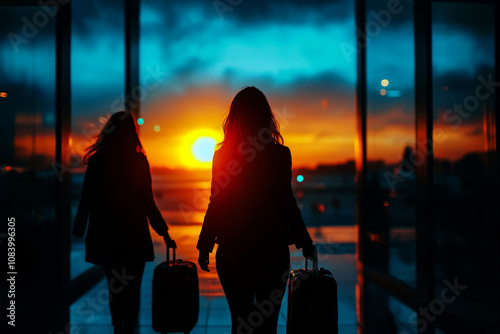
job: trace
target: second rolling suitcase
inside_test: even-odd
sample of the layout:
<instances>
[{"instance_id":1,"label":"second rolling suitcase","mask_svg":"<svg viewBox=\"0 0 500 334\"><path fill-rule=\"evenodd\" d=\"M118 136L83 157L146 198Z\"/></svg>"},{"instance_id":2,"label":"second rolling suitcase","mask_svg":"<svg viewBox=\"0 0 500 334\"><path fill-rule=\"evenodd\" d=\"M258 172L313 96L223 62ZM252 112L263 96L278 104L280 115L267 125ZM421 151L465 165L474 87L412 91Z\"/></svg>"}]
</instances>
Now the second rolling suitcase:
<instances>
[{"instance_id":1,"label":"second rolling suitcase","mask_svg":"<svg viewBox=\"0 0 500 334\"><path fill-rule=\"evenodd\" d=\"M289 277L288 286L288 303L286 333L291 334L317 333L326 334L338 334L338 314L337 283L330 271L322 268L318 270L316 262L312 270L307 269L307 259L305 269L292 270Z\"/></svg>"},{"instance_id":2,"label":"second rolling suitcase","mask_svg":"<svg viewBox=\"0 0 500 334\"><path fill-rule=\"evenodd\" d=\"M152 305L152 323L154 331L164 333L189 333L195 326L198 320L199 308L199 290L197 268L193 262L180 260L175 260L175 248L173 251L173 261L169 261L169 250L167 247L167 261L160 264L155 268L153 278Z\"/></svg>"}]
</instances>

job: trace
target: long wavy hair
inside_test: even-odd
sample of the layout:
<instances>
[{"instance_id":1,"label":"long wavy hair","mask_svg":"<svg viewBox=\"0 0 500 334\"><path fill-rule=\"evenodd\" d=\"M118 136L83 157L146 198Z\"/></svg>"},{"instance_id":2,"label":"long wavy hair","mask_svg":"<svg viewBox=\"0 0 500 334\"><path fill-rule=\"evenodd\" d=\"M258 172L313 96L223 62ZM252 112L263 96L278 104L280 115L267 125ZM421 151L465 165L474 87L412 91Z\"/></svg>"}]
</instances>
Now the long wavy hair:
<instances>
[{"instance_id":1,"label":"long wavy hair","mask_svg":"<svg viewBox=\"0 0 500 334\"><path fill-rule=\"evenodd\" d=\"M132 153L137 152L144 154L143 148L138 136L136 129L134 117L129 112L121 111L112 115L106 123L97 138L96 142L87 148L84 158L84 162L88 163L90 158L97 154L101 154L110 159L114 159L128 156Z\"/></svg>"},{"instance_id":2,"label":"long wavy hair","mask_svg":"<svg viewBox=\"0 0 500 334\"><path fill-rule=\"evenodd\" d=\"M236 94L231 103L228 114L223 123L224 140L217 145L218 149L223 150L228 155L233 156L237 154L240 145L248 142L250 138L262 138L264 134L269 137L265 144L273 143L283 145L283 138L279 130L279 125L273 113L265 95L255 87L245 87Z\"/></svg>"}]
</instances>

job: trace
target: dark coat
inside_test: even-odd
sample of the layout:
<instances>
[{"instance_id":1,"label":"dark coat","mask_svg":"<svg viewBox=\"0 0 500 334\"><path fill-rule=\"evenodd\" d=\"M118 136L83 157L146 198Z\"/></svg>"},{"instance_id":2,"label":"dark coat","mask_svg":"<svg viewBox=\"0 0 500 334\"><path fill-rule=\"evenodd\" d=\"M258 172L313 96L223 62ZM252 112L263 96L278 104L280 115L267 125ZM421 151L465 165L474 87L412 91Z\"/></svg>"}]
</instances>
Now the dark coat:
<instances>
[{"instance_id":1,"label":"dark coat","mask_svg":"<svg viewBox=\"0 0 500 334\"><path fill-rule=\"evenodd\" d=\"M215 152L213 160L211 195L197 247L201 251L212 251L215 243L243 252L249 252L261 249L267 249L271 250L286 247L290 244L295 244L298 249L307 244L312 243L293 194L291 183L291 154L288 147L276 144L270 144L265 146L253 147L240 147L241 161L226 159L221 149Z\"/></svg>"},{"instance_id":2,"label":"dark coat","mask_svg":"<svg viewBox=\"0 0 500 334\"><path fill-rule=\"evenodd\" d=\"M86 171L80 204L77 213L74 226L73 234L79 237L83 236L88 222L88 229L86 239L86 261L99 265L119 264L135 260L142 261L152 261L154 257L154 250L148 224L148 218L152 227L160 236L167 233L168 228L154 201L151 184L151 177L148 161L142 153L135 152L126 159L111 161L102 156L98 152L91 157Z\"/></svg>"}]
</instances>

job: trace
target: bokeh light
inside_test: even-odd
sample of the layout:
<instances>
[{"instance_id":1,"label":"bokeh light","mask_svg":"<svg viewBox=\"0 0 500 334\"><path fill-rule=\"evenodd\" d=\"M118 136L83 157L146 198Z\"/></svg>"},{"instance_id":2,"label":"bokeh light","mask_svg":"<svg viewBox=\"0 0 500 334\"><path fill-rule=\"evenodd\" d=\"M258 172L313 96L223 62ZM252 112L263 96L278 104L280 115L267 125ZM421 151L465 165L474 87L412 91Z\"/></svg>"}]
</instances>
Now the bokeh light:
<instances>
[{"instance_id":1,"label":"bokeh light","mask_svg":"<svg viewBox=\"0 0 500 334\"><path fill-rule=\"evenodd\" d=\"M387 87L389 84L389 80L385 79L383 79L382 81L381 79L381 84L383 87Z\"/></svg>"},{"instance_id":2,"label":"bokeh light","mask_svg":"<svg viewBox=\"0 0 500 334\"><path fill-rule=\"evenodd\" d=\"M144 119L142 118L138 118L137 121L138 126L139 125L143 125L144 123Z\"/></svg>"},{"instance_id":3,"label":"bokeh light","mask_svg":"<svg viewBox=\"0 0 500 334\"><path fill-rule=\"evenodd\" d=\"M299 183L302 182L303 182L304 178L303 175L298 175L297 178L296 178Z\"/></svg>"},{"instance_id":4,"label":"bokeh light","mask_svg":"<svg viewBox=\"0 0 500 334\"><path fill-rule=\"evenodd\" d=\"M155 132L159 132L161 129L162 128L158 125L156 125L155 124L154 129Z\"/></svg>"}]
</instances>

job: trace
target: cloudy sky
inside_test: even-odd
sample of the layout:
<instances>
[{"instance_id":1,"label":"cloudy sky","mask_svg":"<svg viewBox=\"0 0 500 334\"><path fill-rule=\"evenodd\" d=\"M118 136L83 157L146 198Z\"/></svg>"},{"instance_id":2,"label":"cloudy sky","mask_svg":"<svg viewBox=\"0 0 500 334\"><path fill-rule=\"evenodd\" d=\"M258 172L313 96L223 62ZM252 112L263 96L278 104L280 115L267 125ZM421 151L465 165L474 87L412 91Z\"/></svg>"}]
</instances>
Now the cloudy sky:
<instances>
[{"instance_id":1,"label":"cloudy sky","mask_svg":"<svg viewBox=\"0 0 500 334\"><path fill-rule=\"evenodd\" d=\"M221 116L226 112L232 98L242 87L252 85L261 89L266 95L281 122L286 145L290 146L294 155L294 166L308 165L313 167L319 163L342 162L353 158L355 126L354 109L355 66L356 54L345 55L339 44L354 44L354 4L343 1L326 1L304 6L301 1L242 1L239 6L219 8L211 1L158 1L146 0L141 3L141 77L144 86L151 81L151 71L160 75L159 85L147 90L143 100L141 116L146 120L140 128L142 140L152 164L162 164L174 167L183 167L183 152L189 149L186 139L194 132L206 131L220 136ZM73 50L74 91L87 91L91 86L97 100L109 101L101 105L83 95L74 97L75 128L85 126L103 112L121 92L123 61L117 56L123 49L122 41L114 40L112 36L122 34L120 14L111 10L119 6L108 3L110 10L100 11L90 9L97 3L92 2L75 11ZM92 107L99 111L95 116L88 112ZM105 29L111 20L115 29ZM160 126L161 132L154 131L155 124ZM111 58L117 59L112 61L102 61ZM117 57L109 55L111 50ZM104 80L96 80L97 75Z\"/></svg>"},{"instance_id":2,"label":"cloudy sky","mask_svg":"<svg viewBox=\"0 0 500 334\"><path fill-rule=\"evenodd\" d=\"M142 101L140 134L152 165L174 167L197 167L187 158L194 134L216 136L221 134L221 118L227 110L233 96L244 86L256 86L266 94L282 126L285 142L292 150L294 166L313 166L322 163L338 163L354 158L356 58L354 22L354 3L350 1L247 1L219 2L203 0L179 1L142 0L141 7L140 70ZM367 59L369 159L396 162L401 158L404 145L415 145L413 15L411 1L401 1L398 12L387 17L387 1L375 0L368 2L367 20L372 29L368 37ZM456 159L463 155L463 145L468 142L472 150L483 149L482 119L484 106L489 107L492 102L484 102L456 127L443 117L448 109L473 94L480 75L487 78L493 67L492 11L486 6L469 7L461 5L436 4L433 9L433 59L436 126L442 127L451 139L438 148L443 157ZM72 52L73 147L78 153L92 140L87 137L122 103L124 86L124 20L121 0L73 1ZM40 59L30 62L3 50L1 74L19 82L26 82L28 73L34 86L48 79L52 66L40 67ZM53 42L36 42L36 52L50 59ZM12 19L6 31L15 29L20 22ZM381 79L388 79L388 87L381 86ZM35 42L25 46L34 49ZM50 95L50 87L43 89ZM5 38L2 45L8 47ZM46 30L55 29L49 25Z\"/></svg>"}]
</instances>

